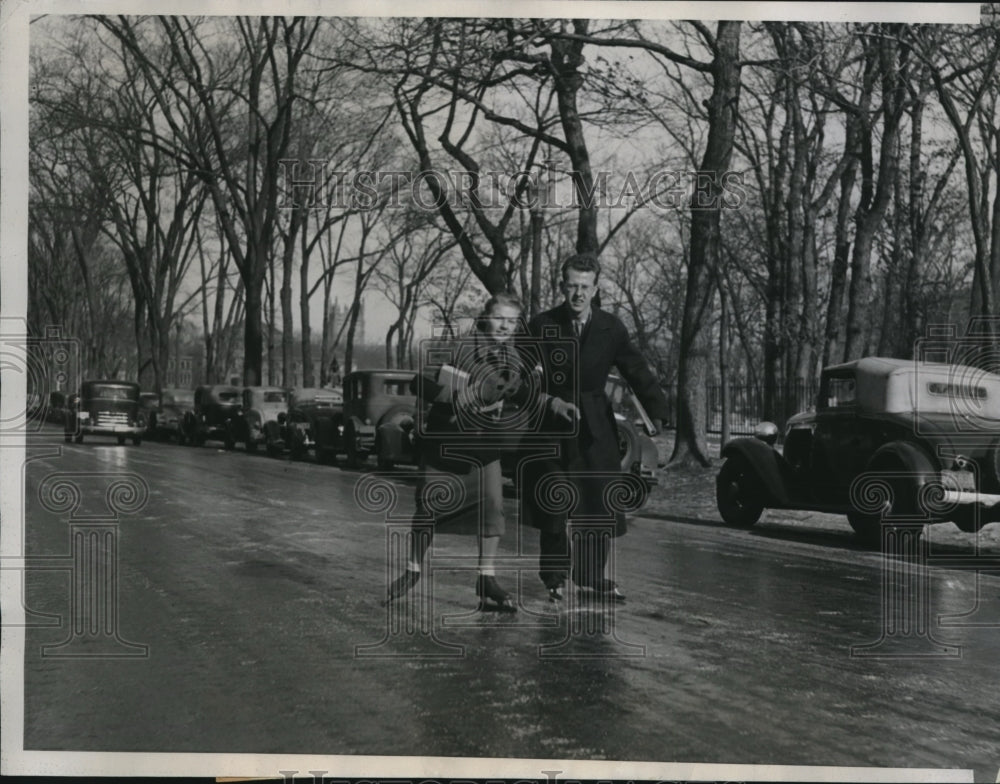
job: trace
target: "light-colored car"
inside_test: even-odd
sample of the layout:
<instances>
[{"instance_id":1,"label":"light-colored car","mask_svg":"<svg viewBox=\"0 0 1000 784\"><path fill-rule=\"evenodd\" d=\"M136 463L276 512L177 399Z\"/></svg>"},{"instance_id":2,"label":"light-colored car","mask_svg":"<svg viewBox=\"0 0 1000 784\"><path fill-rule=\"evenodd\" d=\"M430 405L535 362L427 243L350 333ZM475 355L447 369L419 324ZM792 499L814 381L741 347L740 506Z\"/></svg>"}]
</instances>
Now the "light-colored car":
<instances>
[{"instance_id":1,"label":"light-colored car","mask_svg":"<svg viewBox=\"0 0 1000 784\"><path fill-rule=\"evenodd\" d=\"M953 521L961 530L973 532L986 523L1000 520L1000 376L974 367L871 357L825 368L822 374L815 410L796 415L787 422L781 453L774 446L778 429L764 422L757 437L736 439L723 446L724 463L717 477L717 505L724 522L746 528L756 523L765 508L806 509L844 514L859 537L871 543L880 539L883 521L891 525L892 518L936 522Z\"/></svg>"},{"instance_id":2,"label":"light-colored car","mask_svg":"<svg viewBox=\"0 0 1000 784\"><path fill-rule=\"evenodd\" d=\"M234 444L242 442L248 452L255 452L260 445L264 445L266 440L265 432L269 423L277 422L279 417L288 411L288 392L280 387L270 386L245 387L242 391L242 404L240 410L228 421L229 441Z\"/></svg>"}]
</instances>

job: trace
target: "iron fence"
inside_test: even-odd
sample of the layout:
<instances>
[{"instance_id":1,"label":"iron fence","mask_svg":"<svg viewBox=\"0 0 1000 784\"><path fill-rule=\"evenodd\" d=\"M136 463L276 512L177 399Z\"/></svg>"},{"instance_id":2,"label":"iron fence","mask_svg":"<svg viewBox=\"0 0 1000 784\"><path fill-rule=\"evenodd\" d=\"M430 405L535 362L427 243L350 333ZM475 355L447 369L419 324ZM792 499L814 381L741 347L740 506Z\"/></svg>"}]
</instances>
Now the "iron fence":
<instances>
[{"instance_id":1,"label":"iron fence","mask_svg":"<svg viewBox=\"0 0 1000 784\"><path fill-rule=\"evenodd\" d=\"M731 434L751 434L762 420L777 418L774 413L765 411L762 385L737 382L729 383L729 430ZM797 380L792 385L785 385L786 411L793 414L802 411L814 405L819 384L813 379L808 380ZM707 414L707 431L711 433L721 433L723 424L722 385L717 383L707 383L706 388Z\"/></svg>"}]
</instances>

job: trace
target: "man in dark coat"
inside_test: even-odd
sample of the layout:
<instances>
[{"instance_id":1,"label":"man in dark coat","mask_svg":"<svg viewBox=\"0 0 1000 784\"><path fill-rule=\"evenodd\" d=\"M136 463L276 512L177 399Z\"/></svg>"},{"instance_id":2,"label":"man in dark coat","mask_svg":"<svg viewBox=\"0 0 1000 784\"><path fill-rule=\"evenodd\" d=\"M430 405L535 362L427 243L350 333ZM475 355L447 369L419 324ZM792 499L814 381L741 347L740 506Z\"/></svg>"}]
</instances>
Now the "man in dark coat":
<instances>
[{"instance_id":1,"label":"man in dark coat","mask_svg":"<svg viewBox=\"0 0 1000 784\"><path fill-rule=\"evenodd\" d=\"M549 395L545 426L555 433L561 423L569 435L552 439L560 444L558 457L537 459L525 458L522 518L540 531L540 576L553 601L561 599L563 586L570 568L576 585L606 594L618 601L625 600L615 583L604 576L610 545L607 537L586 537L584 545L574 547L571 558L566 511L554 512L552 504L540 503L539 491L544 494L545 482L563 474L574 486L580 500L568 514L575 518L600 516L612 520L604 501L604 490L613 475L622 473L613 409L605 391L609 373L614 365L647 410L657 430L667 414L667 402L644 358L632 343L623 322L593 304L600 268L596 256L578 253L564 261L560 286L565 302L532 318L527 328L532 338L541 339L541 369L545 393ZM556 335L578 341L576 368L566 373L565 354L555 343L550 349L543 339ZM621 536L627 529L623 512L614 514L614 537Z\"/></svg>"}]
</instances>

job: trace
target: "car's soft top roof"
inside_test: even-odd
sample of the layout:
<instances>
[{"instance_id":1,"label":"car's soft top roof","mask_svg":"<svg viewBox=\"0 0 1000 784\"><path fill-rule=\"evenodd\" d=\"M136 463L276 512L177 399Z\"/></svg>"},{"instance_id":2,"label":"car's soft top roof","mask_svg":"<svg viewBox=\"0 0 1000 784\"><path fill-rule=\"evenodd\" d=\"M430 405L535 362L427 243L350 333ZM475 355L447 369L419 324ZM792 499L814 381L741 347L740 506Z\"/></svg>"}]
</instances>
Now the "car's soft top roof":
<instances>
[{"instance_id":1,"label":"car's soft top roof","mask_svg":"<svg viewBox=\"0 0 1000 784\"><path fill-rule=\"evenodd\" d=\"M856 381L855 400L861 408L871 411L931 413L939 409L943 412L954 413L955 402L951 393L939 392L936 397L923 388L923 382L937 382L947 385L944 389L958 391L960 397L968 397L975 401L975 410L966 412L971 415L1000 420L1000 375L970 366L879 357L867 357L825 368L824 375L853 375ZM986 389L986 394L981 398L960 394L961 387Z\"/></svg>"}]
</instances>

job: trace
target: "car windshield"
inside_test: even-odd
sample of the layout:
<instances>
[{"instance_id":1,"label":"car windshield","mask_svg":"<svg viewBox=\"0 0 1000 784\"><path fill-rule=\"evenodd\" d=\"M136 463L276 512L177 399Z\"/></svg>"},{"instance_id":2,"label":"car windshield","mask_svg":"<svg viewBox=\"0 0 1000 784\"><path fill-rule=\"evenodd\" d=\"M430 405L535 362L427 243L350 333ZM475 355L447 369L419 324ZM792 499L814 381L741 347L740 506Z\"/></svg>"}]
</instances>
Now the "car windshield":
<instances>
[{"instance_id":1,"label":"car windshield","mask_svg":"<svg viewBox=\"0 0 1000 784\"><path fill-rule=\"evenodd\" d=\"M264 403L280 403L286 401L285 393L280 391L269 391L264 393Z\"/></svg>"},{"instance_id":2,"label":"car windshield","mask_svg":"<svg viewBox=\"0 0 1000 784\"><path fill-rule=\"evenodd\" d=\"M217 397L220 402L228 403L237 402L239 398L239 391L221 391L217 393Z\"/></svg>"},{"instance_id":3,"label":"car windshield","mask_svg":"<svg viewBox=\"0 0 1000 784\"><path fill-rule=\"evenodd\" d=\"M854 377L830 377L828 380L828 392L827 407L833 407L844 406L854 403L856 399L856 385Z\"/></svg>"},{"instance_id":4,"label":"car windshield","mask_svg":"<svg viewBox=\"0 0 1000 784\"><path fill-rule=\"evenodd\" d=\"M384 393L388 395L399 396L406 396L410 394L410 381L390 380L385 380L383 386Z\"/></svg>"},{"instance_id":5,"label":"car windshield","mask_svg":"<svg viewBox=\"0 0 1000 784\"><path fill-rule=\"evenodd\" d=\"M84 396L91 399L118 400L130 400L135 399L136 394L130 387L106 385L94 385L85 391Z\"/></svg>"},{"instance_id":6,"label":"car windshield","mask_svg":"<svg viewBox=\"0 0 1000 784\"><path fill-rule=\"evenodd\" d=\"M180 405L184 404L193 405L194 395L193 391L186 391L182 392L165 392L162 397L163 404L171 404Z\"/></svg>"}]
</instances>

